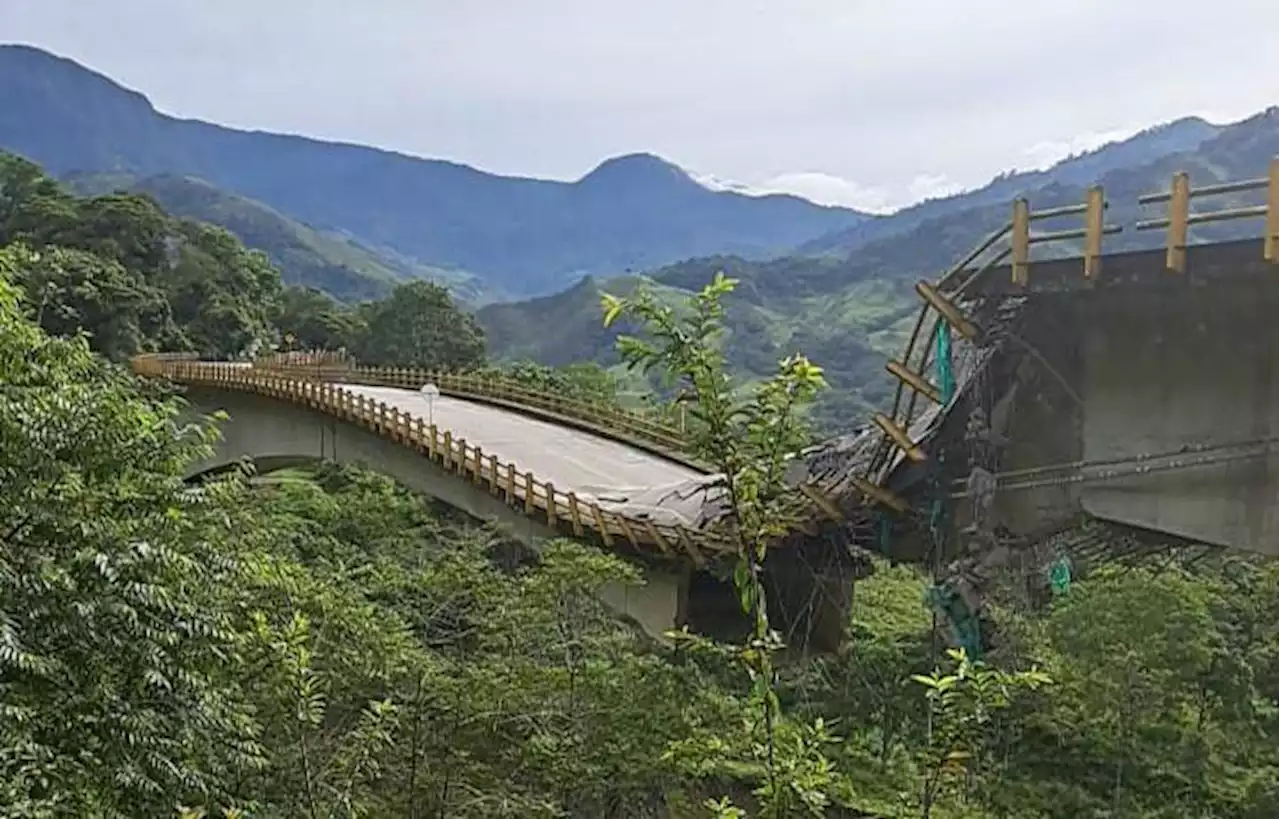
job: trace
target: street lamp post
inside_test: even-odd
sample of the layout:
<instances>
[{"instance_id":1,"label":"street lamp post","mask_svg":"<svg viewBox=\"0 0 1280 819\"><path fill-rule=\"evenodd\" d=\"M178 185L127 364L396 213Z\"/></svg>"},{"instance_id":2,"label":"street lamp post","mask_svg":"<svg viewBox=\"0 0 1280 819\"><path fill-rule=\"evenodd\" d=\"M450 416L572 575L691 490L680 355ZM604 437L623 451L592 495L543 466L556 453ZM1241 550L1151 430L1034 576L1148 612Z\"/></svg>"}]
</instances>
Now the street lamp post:
<instances>
[{"instance_id":1,"label":"street lamp post","mask_svg":"<svg viewBox=\"0 0 1280 819\"><path fill-rule=\"evenodd\" d=\"M428 382L421 387L421 393L426 398L428 406L428 421L430 425L434 425L434 415L433 410L434 400L440 395L440 391L437 386L433 383Z\"/></svg>"}]
</instances>

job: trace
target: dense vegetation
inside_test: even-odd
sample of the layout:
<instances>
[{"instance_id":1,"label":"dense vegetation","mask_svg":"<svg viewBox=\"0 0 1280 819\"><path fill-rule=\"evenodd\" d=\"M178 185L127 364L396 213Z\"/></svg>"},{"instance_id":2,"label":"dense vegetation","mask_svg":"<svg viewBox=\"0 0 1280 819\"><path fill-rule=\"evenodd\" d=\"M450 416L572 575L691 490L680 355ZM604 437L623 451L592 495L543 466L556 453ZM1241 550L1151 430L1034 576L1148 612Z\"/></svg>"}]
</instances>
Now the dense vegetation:
<instances>
[{"instance_id":1,"label":"dense vegetation","mask_svg":"<svg viewBox=\"0 0 1280 819\"><path fill-rule=\"evenodd\" d=\"M313 289L283 286L279 272L262 252L249 250L225 229L168 214L147 194L119 192L80 197L66 190L37 166L17 156L0 152L0 245L11 244L22 260L14 279L35 307L36 320L46 331L63 336L84 329L94 350L116 361L144 351L190 351L217 358L244 356L279 348L311 347L346 348L374 364L472 368L485 361L484 338L471 316L458 308L444 287L421 279L398 284L385 298L351 307Z\"/></svg>"},{"instance_id":2,"label":"dense vegetation","mask_svg":"<svg viewBox=\"0 0 1280 819\"><path fill-rule=\"evenodd\" d=\"M235 474L191 486L183 471L209 445L210 428L177 424L178 400L93 352L70 318L49 334L36 319L82 309L84 295L140 263L121 250L109 270L91 251L11 245L0 253L0 701L0 817L238 816L243 817L641 817L645 816L1258 817L1272 816L1277 801L1276 564L1225 557L1095 572L1041 609L1013 591L992 602L999 635L985 665L941 652L923 599L928 581L911 568L883 566L856 586L846 645L837 655L778 665L769 660L772 637L740 647L696 641L658 647L612 616L593 593L604 583L638 581L633 567L593 549L559 542L517 561L500 534L456 518L375 475L336 468L271 481ZM629 346L628 358L701 380L707 451L730 461L763 453L775 422L797 433L790 391L768 387L740 399L714 352L718 309L692 315L711 335L663 331L675 317L641 290L614 311L656 330L657 347ZM757 472L738 500L750 547L775 524L764 512L777 481ZM79 288L29 289L32 267L59 253L85 254ZM781 371L779 385L819 375L795 359ZM759 611L749 571L736 578L748 610ZM1008 578L1011 590L1043 583L1035 574ZM99 218L103 202L77 212Z\"/></svg>"}]
</instances>

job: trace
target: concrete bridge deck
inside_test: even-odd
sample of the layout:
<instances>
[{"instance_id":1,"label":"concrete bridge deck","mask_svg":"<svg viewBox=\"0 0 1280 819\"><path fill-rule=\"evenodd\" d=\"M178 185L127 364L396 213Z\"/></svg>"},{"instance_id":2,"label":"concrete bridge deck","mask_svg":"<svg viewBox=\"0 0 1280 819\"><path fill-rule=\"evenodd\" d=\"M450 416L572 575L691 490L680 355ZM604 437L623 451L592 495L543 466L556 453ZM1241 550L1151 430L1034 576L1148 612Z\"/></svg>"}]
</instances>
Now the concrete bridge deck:
<instances>
[{"instance_id":1,"label":"concrete bridge deck","mask_svg":"<svg viewBox=\"0 0 1280 819\"><path fill-rule=\"evenodd\" d=\"M406 389L339 383L339 387L401 411L416 419L425 419L461 439L515 465L518 472L533 471L540 478L584 501L597 500L622 510L653 496L655 490L673 487L702 486L705 474L656 454L579 429L535 418L525 413L443 395L430 400L421 393ZM683 511L672 496L655 514L667 513L668 519L680 519L687 525L696 524L698 508Z\"/></svg>"}]
</instances>

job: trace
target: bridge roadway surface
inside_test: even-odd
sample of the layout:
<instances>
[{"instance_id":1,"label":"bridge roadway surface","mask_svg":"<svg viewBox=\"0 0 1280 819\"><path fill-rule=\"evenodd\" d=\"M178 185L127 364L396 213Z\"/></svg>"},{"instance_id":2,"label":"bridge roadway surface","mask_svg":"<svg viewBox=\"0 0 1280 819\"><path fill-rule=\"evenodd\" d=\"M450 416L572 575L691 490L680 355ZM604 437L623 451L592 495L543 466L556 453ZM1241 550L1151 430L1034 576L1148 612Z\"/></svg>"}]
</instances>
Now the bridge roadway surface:
<instances>
[{"instance_id":1,"label":"bridge roadway surface","mask_svg":"<svg viewBox=\"0 0 1280 819\"><path fill-rule=\"evenodd\" d=\"M656 518L669 519L677 517L688 525L696 525L704 506L700 488L707 483L708 475L633 446L588 432L533 418L515 411L442 395L430 401L420 392L398 388L343 383L335 385L374 401L380 401L451 433L455 441L463 439L506 462L514 463L519 471L532 471L539 480L553 483L560 491L571 491L584 499L593 499L617 512L654 513Z\"/></svg>"}]
</instances>

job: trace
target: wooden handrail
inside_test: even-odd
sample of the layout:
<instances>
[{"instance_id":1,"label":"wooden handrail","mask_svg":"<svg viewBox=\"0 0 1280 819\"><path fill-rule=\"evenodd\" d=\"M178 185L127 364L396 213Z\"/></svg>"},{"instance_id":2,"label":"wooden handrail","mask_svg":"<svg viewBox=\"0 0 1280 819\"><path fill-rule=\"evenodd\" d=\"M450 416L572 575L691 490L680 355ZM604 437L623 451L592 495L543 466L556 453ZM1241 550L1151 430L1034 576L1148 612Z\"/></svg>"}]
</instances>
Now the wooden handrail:
<instances>
[{"instance_id":1,"label":"wooden handrail","mask_svg":"<svg viewBox=\"0 0 1280 819\"><path fill-rule=\"evenodd\" d=\"M167 377L176 382L254 393L302 405L340 418L414 450L447 471L471 481L552 529L576 536L591 535L607 546L621 540L637 550L671 555L671 543L685 543L688 554L699 566L718 553L733 551L734 546L717 532L621 515L536 478L532 472L521 472L514 463L504 462L433 424L424 426L422 419L329 381L291 377L283 371L219 362L207 362L140 354L130 362L138 375Z\"/></svg>"},{"instance_id":2,"label":"wooden handrail","mask_svg":"<svg viewBox=\"0 0 1280 819\"><path fill-rule=\"evenodd\" d=\"M1192 225L1204 223L1263 217L1266 221L1264 232L1264 258L1268 261L1277 261L1277 194L1279 185L1277 178L1277 158L1272 158L1267 177L1222 183L1192 188L1186 171L1174 175L1169 191L1142 195L1137 199L1140 205L1167 203L1166 215L1160 218L1144 220L1135 225L1136 230L1166 229L1166 267L1170 272L1183 273L1186 268L1186 252L1189 241L1189 230ZM1195 213L1190 213L1190 203L1193 199L1266 189L1266 204Z\"/></svg>"},{"instance_id":3,"label":"wooden handrail","mask_svg":"<svg viewBox=\"0 0 1280 819\"><path fill-rule=\"evenodd\" d=\"M312 365L281 361L273 357L254 361L254 369L301 380L354 383L417 389L428 383L434 383L442 394L469 400L491 401L505 407L518 410L540 410L555 416L551 420L569 419L586 423L597 431L622 435L625 442L676 460L693 468L704 468L687 455L688 443L683 433L674 426L653 420L640 413L603 403L596 403L531 389L510 379L468 372L431 371L412 368L361 367L350 364L333 365L320 363Z\"/></svg>"}]
</instances>

